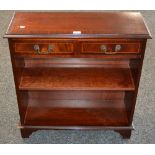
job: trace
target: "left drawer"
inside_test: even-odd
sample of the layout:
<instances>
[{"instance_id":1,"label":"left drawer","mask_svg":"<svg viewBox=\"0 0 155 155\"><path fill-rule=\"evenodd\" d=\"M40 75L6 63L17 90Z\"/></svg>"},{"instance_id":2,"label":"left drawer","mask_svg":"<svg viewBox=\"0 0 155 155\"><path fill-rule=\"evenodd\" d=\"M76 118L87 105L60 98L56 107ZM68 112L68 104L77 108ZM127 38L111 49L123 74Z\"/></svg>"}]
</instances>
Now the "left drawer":
<instances>
[{"instance_id":1,"label":"left drawer","mask_svg":"<svg viewBox=\"0 0 155 155\"><path fill-rule=\"evenodd\" d=\"M44 40L40 40L36 41L32 40L28 40L30 41L20 42L21 41L14 42L14 50L15 54L21 54L44 55L48 55L46 54L50 55L65 54L73 54L74 50L74 46L73 42L67 42L59 41L59 42L47 40L48 41Z\"/></svg>"}]
</instances>

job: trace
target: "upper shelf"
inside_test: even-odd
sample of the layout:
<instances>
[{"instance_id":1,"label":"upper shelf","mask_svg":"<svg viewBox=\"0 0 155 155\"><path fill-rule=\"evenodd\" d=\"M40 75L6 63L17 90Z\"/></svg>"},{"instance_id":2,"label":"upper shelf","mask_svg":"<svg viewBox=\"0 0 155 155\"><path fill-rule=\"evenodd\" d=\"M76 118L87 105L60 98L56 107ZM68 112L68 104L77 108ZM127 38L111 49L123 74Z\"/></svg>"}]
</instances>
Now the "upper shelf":
<instances>
[{"instance_id":1,"label":"upper shelf","mask_svg":"<svg viewBox=\"0 0 155 155\"><path fill-rule=\"evenodd\" d=\"M11 38L17 38L21 37L26 38L64 38L89 38L93 37L100 38L151 38L151 35L140 13L136 12L16 12L13 17L8 29L4 37Z\"/></svg>"},{"instance_id":2,"label":"upper shelf","mask_svg":"<svg viewBox=\"0 0 155 155\"><path fill-rule=\"evenodd\" d=\"M130 69L126 68L45 68L37 68L32 69L28 68L29 69L25 69L24 68L19 87L20 90L118 90L123 91L127 90L130 91L135 90L135 88Z\"/></svg>"}]
</instances>

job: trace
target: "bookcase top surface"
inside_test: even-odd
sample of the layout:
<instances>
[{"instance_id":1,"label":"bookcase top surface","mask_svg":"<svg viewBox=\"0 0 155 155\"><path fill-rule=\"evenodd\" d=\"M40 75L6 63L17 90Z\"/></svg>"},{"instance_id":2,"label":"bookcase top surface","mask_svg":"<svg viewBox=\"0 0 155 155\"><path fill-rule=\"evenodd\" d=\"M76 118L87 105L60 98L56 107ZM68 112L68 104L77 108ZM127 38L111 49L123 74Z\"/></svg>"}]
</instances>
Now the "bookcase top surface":
<instances>
[{"instance_id":1,"label":"bookcase top surface","mask_svg":"<svg viewBox=\"0 0 155 155\"><path fill-rule=\"evenodd\" d=\"M10 23L6 33L4 37L11 38L21 38L19 37L26 38L39 38L37 37L44 38L100 38L151 38L151 35L143 19L142 15L138 12L16 12L13 17Z\"/></svg>"}]
</instances>

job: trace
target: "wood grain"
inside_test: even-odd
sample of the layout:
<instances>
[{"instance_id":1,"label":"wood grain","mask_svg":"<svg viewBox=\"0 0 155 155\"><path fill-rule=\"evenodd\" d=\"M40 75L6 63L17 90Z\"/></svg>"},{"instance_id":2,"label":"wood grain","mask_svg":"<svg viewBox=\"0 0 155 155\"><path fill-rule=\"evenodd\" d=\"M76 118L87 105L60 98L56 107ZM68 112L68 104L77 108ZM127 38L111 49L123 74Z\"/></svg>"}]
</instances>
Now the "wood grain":
<instances>
[{"instance_id":1,"label":"wood grain","mask_svg":"<svg viewBox=\"0 0 155 155\"><path fill-rule=\"evenodd\" d=\"M73 44L71 43L44 43L33 42L29 43L16 43L15 46L15 52L18 53L23 53L34 54L37 52L34 49L34 45L38 45L40 49L40 51L43 55L44 54L48 51L48 46L52 46L53 47L51 53L49 54L61 53L65 54L66 53L73 53Z\"/></svg>"},{"instance_id":2,"label":"wood grain","mask_svg":"<svg viewBox=\"0 0 155 155\"><path fill-rule=\"evenodd\" d=\"M5 37L13 37L11 38L20 37L37 38L41 37L46 38L44 37L59 38L80 38L91 37L95 38L100 37L109 38L150 38L151 36L146 26L140 13L136 12L114 12L116 13L110 12L55 12L51 13L47 12L16 12L8 30L6 33ZM73 34L73 31L81 31L80 35ZM20 26L25 26L25 28L20 28Z\"/></svg>"},{"instance_id":3,"label":"wood grain","mask_svg":"<svg viewBox=\"0 0 155 155\"><path fill-rule=\"evenodd\" d=\"M46 90L48 91L42 90L44 91L38 90L40 91L36 91L32 90L34 91L28 91L28 98L42 100L74 100L74 99L77 100L124 100L125 92L123 91L91 91L75 90L63 91L52 91Z\"/></svg>"},{"instance_id":4,"label":"wood grain","mask_svg":"<svg viewBox=\"0 0 155 155\"><path fill-rule=\"evenodd\" d=\"M120 125L128 125L128 122L126 110L123 101L117 100L113 101L85 100L37 100L31 99L30 98L29 103L27 110L27 114L25 118L25 125L41 125L45 126L52 125L70 125L79 126L77 125L83 126L83 125L87 126L92 125L92 126L97 125L111 125L115 126Z\"/></svg>"},{"instance_id":5,"label":"wood grain","mask_svg":"<svg viewBox=\"0 0 155 155\"><path fill-rule=\"evenodd\" d=\"M24 68L23 73L19 87L20 90L134 90L134 84L132 78L131 73L129 69L122 68L118 69L112 68L82 68L81 69L75 68L53 68L43 69L37 68L39 69L25 69Z\"/></svg>"},{"instance_id":6,"label":"wood grain","mask_svg":"<svg viewBox=\"0 0 155 155\"><path fill-rule=\"evenodd\" d=\"M142 50L140 50L141 46L140 43L115 43L117 42L113 43L105 43L107 42L97 43L91 42L89 43L82 43L82 53L89 54L93 53L96 54L94 53L99 54L105 54L101 49L101 47L102 45L106 46L109 51L115 52L115 49L116 45L120 45L121 46L121 50L114 54L127 54L138 53Z\"/></svg>"}]
</instances>

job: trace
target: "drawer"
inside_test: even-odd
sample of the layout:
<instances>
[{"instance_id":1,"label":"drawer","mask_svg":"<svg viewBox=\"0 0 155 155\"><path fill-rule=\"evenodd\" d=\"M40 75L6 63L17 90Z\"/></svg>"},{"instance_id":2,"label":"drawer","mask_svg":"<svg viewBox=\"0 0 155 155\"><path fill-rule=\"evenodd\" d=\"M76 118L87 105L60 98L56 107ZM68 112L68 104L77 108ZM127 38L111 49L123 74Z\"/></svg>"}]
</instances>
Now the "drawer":
<instances>
[{"instance_id":1,"label":"drawer","mask_svg":"<svg viewBox=\"0 0 155 155\"><path fill-rule=\"evenodd\" d=\"M86 42L82 43L82 53L89 54L135 54L133 53L138 54L141 50L141 43L139 42L128 42L130 43L126 42L122 43L118 42L119 43L115 42L110 43L106 42L98 42L100 43L94 42Z\"/></svg>"},{"instance_id":2,"label":"drawer","mask_svg":"<svg viewBox=\"0 0 155 155\"><path fill-rule=\"evenodd\" d=\"M55 43L49 42L42 42L44 43L40 42L39 43L37 42L19 42L15 43L15 53L20 54L34 54L38 55L41 54L39 55L52 54L72 54L73 52L73 43L59 42L58 43L54 42Z\"/></svg>"}]
</instances>

